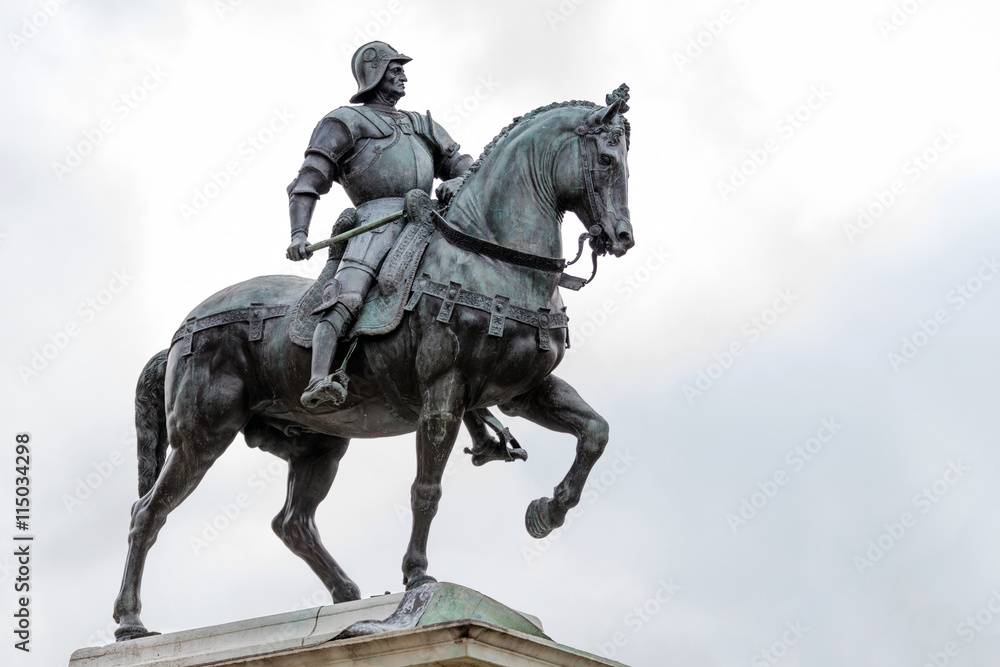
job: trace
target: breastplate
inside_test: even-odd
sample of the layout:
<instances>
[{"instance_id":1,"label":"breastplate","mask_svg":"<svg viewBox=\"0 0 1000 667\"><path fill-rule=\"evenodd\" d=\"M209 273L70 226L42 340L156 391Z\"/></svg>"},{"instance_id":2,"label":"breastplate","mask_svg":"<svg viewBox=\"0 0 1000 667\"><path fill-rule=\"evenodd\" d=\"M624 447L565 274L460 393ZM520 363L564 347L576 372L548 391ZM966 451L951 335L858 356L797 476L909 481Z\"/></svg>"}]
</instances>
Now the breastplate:
<instances>
[{"instance_id":1,"label":"breastplate","mask_svg":"<svg viewBox=\"0 0 1000 667\"><path fill-rule=\"evenodd\" d=\"M392 135L382 138L367 138L359 140L350 156L342 162L340 182L355 206L378 198L403 196L411 189L418 188L430 194L434 176L433 157L424 141L416 134L407 116L401 113L397 115L379 114L393 129Z\"/></svg>"}]
</instances>

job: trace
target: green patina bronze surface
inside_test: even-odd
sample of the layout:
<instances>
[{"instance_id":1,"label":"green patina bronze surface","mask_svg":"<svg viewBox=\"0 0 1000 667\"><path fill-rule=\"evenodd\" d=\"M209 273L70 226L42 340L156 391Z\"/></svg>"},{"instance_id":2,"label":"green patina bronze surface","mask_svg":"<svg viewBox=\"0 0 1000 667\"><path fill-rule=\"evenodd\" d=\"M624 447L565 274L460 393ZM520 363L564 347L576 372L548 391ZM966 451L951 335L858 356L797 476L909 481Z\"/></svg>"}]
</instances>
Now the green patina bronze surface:
<instances>
[{"instance_id":1,"label":"green patina bronze surface","mask_svg":"<svg viewBox=\"0 0 1000 667\"><path fill-rule=\"evenodd\" d=\"M541 629L521 614L498 602L474 590L453 584L443 583L435 593L416 625L424 626L457 620L472 619L478 620L533 636L548 639Z\"/></svg>"}]
</instances>

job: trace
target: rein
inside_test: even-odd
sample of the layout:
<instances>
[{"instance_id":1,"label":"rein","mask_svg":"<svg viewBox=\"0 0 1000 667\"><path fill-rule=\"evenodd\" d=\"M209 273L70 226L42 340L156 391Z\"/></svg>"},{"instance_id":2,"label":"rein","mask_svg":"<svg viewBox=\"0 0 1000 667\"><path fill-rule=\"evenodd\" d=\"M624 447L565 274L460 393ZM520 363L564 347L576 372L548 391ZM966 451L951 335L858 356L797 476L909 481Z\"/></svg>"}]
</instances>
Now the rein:
<instances>
[{"instance_id":1,"label":"rein","mask_svg":"<svg viewBox=\"0 0 1000 667\"><path fill-rule=\"evenodd\" d=\"M435 210L431 209L435 217L434 224L437 229L447 241L458 248L502 261L509 264L549 272L561 272L567 265L565 259L540 256L499 245L486 240L471 236L451 226L443 216Z\"/></svg>"},{"instance_id":2,"label":"rein","mask_svg":"<svg viewBox=\"0 0 1000 667\"><path fill-rule=\"evenodd\" d=\"M502 261L509 264L553 273L560 272L559 286L576 291L588 284L596 277L598 254L604 255L603 245L600 241L601 227L595 224L579 237L576 257L567 263L565 259L541 256L506 247L467 234L455 228L435 209L431 209L435 227L449 243L464 250ZM599 220L598 209L603 208L594 186L594 174L608 169L600 166L587 147L586 134L596 135L596 132L582 132L578 127L581 168L584 174L587 205L593 220ZM576 263L582 256L584 244L589 238L592 251L592 272L589 278L585 279L565 273L563 269ZM596 136L592 143L596 146Z\"/></svg>"},{"instance_id":3,"label":"rein","mask_svg":"<svg viewBox=\"0 0 1000 667\"><path fill-rule=\"evenodd\" d=\"M502 246L483 239L471 236L451 226L443 216L435 210L431 208L435 227L449 243L461 249L505 262L517 266L553 273L560 272L559 286L577 291L594 279L597 271L597 249L592 250L593 270L592 275L586 280L566 273L562 270L577 261L582 253L584 241L588 238L594 240L598 237L591 234L596 225L589 231L582 234L579 240L579 250L575 259L567 264L565 259L537 255Z\"/></svg>"},{"instance_id":4,"label":"rein","mask_svg":"<svg viewBox=\"0 0 1000 667\"><path fill-rule=\"evenodd\" d=\"M561 286L577 291L592 281L596 276L598 266L597 264L598 252L595 244L601 232L599 226L595 225L588 231L581 234L578 240L578 248L576 256L566 264L567 267L573 265L581 258L585 241L590 238L592 249L592 263L593 267L591 276L586 280L564 273L560 276L560 286Z\"/></svg>"}]
</instances>

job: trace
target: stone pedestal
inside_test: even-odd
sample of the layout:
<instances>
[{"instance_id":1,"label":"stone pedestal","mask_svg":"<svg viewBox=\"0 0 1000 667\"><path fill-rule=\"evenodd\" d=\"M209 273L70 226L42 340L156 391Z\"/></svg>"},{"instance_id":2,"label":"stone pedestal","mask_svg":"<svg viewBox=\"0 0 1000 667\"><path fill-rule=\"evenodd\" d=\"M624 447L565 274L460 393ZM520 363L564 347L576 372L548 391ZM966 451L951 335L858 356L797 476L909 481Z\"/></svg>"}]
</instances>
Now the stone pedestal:
<instances>
[{"instance_id":1,"label":"stone pedestal","mask_svg":"<svg viewBox=\"0 0 1000 667\"><path fill-rule=\"evenodd\" d=\"M243 667L337 667L360 664L369 667L407 667L420 665L458 667L502 666L507 667L553 666L570 667L625 666L597 656L557 644L543 633L538 619L510 609L476 591L451 584L436 584L405 594L395 594L181 632L146 637L104 646L75 650L70 660L69 667L190 667L236 665Z\"/></svg>"}]
</instances>

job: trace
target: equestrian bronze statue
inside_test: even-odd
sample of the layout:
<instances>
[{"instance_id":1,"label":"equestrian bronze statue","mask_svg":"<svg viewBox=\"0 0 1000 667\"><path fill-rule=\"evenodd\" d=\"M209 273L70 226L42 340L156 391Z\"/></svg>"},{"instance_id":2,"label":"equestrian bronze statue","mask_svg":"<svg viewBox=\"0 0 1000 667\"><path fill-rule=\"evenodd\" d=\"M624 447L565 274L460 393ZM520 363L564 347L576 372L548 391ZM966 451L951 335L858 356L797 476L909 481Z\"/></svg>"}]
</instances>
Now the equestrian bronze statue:
<instances>
[{"instance_id":1,"label":"equestrian bronze statue","mask_svg":"<svg viewBox=\"0 0 1000 667\"><path fill-rule=\"evenodd\" d=\"M291 276L262 276L228 287L198 304L174 335L169 348L155 355L141 373L136 392L140 498L133 506L123 583L113 609L119 641L150 634L140 620L140 584L146 556L169 513L193 491L207 471L240 432L248 444L283 458L289 465L287 500L271 524L278 537L313 569L337 602L360 599L360 591L323 546L314 524L315 509L327 494L351 439L417 433L417 474L411 489L412 531L401 569L407 591L436 580L427 573L427 540L440 497L443 472L463 421L473 432L473 463L524 457L489 407L577 437L576 459L551 496L530 502L525 517L527 532L539 539L563 524L567 511L579 503L586 479L608 441L608 424L564 381L552 374L570 343L560 285L576 289L587 282L566 273L560 232L564 212L571 211L585 224L579 250L589 238L595 269L598 254L622 255L634 244L627 205L628 93L624 85L606 97L605 106L583 101L556 102L514 118L471 165L429 115L396 111L390 95L373 102L369 91L401 92L403 55L378 42L363 46L354 59L373 70L358 76L360 107L343 107L329 114L331 131L350 130L347 142L326 141L318 125L301 171L289 190L293 237L287 256L297 260L309 254L305 233L318 197L337 181L357 205L341 214L333 232L356 236L330 246L330 258L317 281ZM430 159L401 173L387 172L403 143L414 155L425 149ZM349 232L397 211L404 214L373 231ZM429 173L447 180L433 202ZM482 440L488 426L500 439Z\"/></svg>"}]
</instances>

